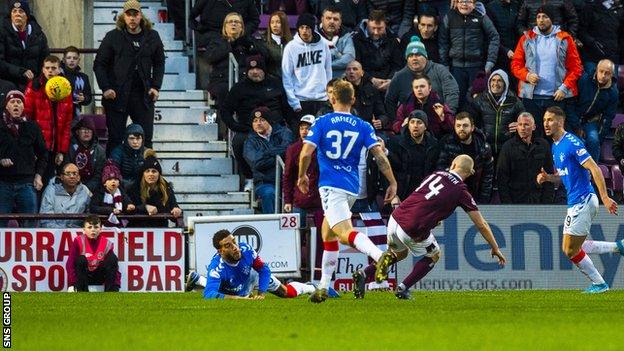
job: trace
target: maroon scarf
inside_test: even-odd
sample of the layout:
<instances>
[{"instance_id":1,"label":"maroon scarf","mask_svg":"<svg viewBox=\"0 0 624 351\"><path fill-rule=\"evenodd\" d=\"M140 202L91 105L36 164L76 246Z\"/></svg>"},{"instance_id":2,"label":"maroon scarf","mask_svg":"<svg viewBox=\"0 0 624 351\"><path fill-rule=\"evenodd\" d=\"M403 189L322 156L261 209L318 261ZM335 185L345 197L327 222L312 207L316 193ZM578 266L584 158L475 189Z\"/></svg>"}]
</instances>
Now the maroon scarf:
<instances>
[{"instance_id":1,"label":"maroon scarf","mask_svg":"<svg viewBox=\"0 0 624 351\"><path fill-rule=\"evenodd\" d=\"M19 124L24 121L25 121L25 117L20 117L17 119L12 118L10 114L4 110L3 114L3 118L4 122L13 136L18 138L19 134Z\"/></svg>"}]
</instances>

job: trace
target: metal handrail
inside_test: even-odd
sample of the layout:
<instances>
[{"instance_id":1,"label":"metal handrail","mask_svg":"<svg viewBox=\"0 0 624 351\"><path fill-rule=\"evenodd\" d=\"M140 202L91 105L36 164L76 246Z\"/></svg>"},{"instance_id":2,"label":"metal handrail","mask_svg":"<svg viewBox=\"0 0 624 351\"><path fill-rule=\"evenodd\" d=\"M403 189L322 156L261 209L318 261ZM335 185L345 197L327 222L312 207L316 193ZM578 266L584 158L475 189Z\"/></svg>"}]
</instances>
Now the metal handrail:
<instances>
[{"instance_id":1,"label":"metal handrail","mask_svg":"<svg viewBox=\"0 0 624 351\"><path fill-rule=\"evenodd\" d=\"M280 155L276 156L275 179L275 213L282 213L282 206L281 187L281 178L283 174L285 168L285 164Z\"/></svg>"}]
</instances>

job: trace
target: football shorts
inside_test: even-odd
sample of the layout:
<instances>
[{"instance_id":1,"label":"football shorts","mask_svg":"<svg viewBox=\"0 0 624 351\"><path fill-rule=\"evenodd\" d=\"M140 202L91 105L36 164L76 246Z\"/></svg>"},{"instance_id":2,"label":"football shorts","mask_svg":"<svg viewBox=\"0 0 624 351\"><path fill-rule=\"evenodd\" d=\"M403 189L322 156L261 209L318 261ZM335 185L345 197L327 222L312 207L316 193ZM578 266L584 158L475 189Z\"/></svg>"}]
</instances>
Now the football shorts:
<instances>
[{"instance_id":1,"label":"football shorts","mask_svg":"<svg viewBox=\"0 0 624 351\"><path fill-rule=\"evenodd\" d=\"M585 236L589 235L592 222L597 213L599 204L596 194L591 193L584 197L583 197L581 202L576 204L571 207L568 207L564 223L563 233L575 236Z\"/></svg>"},{"instance_id":2,"label":"football shorts","mask_svg":"<svg viewBox=\"0 0 624 351\"><path fill-rule=\"evenodd\" d=\"M352 212L350 210L356 200L356 197L338 189L327 187L321 187L319 189L322 206L325 217L329 224L330 228L332 228L337 224L345 220L350 220L352 216Z\"/></svg>"},{"instance_id":3,"label":"football shorts","mask_svg":"<svg viewBox=\"0 0 624 351\"><path fill-rule=\"evenodd\" d=\"M387 229L387 241L388 247L394 251L400 251L409 250L415 257L424 256L431 257L440 252L440 247L432 233L423 241L416 241L409 236L400 226L392 216L390 216Z\"/></svg>"}]
</instances>

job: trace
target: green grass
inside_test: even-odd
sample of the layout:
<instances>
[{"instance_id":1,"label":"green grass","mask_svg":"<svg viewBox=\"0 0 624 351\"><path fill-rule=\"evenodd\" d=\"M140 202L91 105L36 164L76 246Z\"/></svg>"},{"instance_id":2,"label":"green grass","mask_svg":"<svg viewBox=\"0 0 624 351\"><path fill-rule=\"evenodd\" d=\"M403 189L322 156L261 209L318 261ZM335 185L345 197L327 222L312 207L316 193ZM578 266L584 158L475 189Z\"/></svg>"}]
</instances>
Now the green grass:
<instances>
[{"instance_id":1,"label":"green grass","mask_svg":"<svg viewBox=\"0 0 624 351\"><path fill-rule=\"evenodd\" d=\"M200 293L172 294L120 294L12 293L12 344L16 350L213 350L496 350L624 350L623 326L624 291L611 291L605 294L588 296L575 291L480 291L476 292L414 292L412 301L397 300L391 293L368 293L365 300L356 300L348 293L319 305L312 304L304 297L293 299L281 299L271 296L263 301L203 300Z\"/></svg>"}]
</instances>

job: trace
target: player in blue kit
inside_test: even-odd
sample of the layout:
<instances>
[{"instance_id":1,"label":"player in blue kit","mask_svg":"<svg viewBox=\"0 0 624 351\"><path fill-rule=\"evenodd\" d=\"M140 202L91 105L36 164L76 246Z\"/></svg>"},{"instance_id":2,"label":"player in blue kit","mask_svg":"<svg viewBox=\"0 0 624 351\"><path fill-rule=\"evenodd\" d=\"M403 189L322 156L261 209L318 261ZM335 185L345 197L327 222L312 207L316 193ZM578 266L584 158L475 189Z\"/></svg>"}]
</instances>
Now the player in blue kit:
<instances>
[{"instance_id":1,"label":"player in blue kit","mask_svg":"<svg viewBox=\"0 0 624 351\"><path fill-rule=\"evenodd\" d=\"M197 285L205 287L203 295L205 299L264 299L264 295L267 291L280 297L289 298L314 292L316 288L312 285L296 282L292 282L285 285L272 275L268 267L257 254L253 248L245 243L237 243L233 235L227 230L220 230L213 235L213 245L218 251L213 257L208 268L208 276L204 277L195 272L191 272L188 276L186 290L190 291ZM258 294L251 296L253 288L257 288Z\"/></svg>"},{"instance_id":2,"label":"player in blue kit","mask_svg":"<svg viewBox=\"0 0 624 351\"><path fill-rule=\"evenodd\" d=\"M316 303L324 302L328 295L328 291L332 276L337 266L339 249L338 240L353 247L377 261L383 253L365 234L355 231L352 226L350 209L354 202L359 188L358 166L362 149L366 148L373 153L380 171L390 182L383 201L389 203L396 195L397 184L387 157L378 142L372 125L349 113L355 101L353 85L343 80L337 80L333 86L333 92L329 98L335 112L319 117L312 126L306 138L300 155L298 187L304 193L308 192L309 180L306 174L312 154L317 149L317 157L320 171L319 188L325 217L322 226L322 234L324 249L322 259L322 274L318 289L311 295L310 300Z\"/></svg>"},{"instance_id":3,"label":"player in blue kit","mask_svg":"<svg viewBox=\"0 0 624 351\"><path fill-rule=\"evenodd\" d=\"M564 221L562 249L567 256L591 281L592 285L584 291L588 293L601 293L609 290L609 286L597 270L587 253L605 253L618 252L624 256L623 240L616 242L607 242L586 240L593 219L597 213L599 205L595 190L591 183L590 174L598 188L601 199L609 213L617 215L617 203L608 196L604 178L600 169L585 148L583 142L577 137L564 129L565 113L561 108L554 106L548 108L544 116L544 127L546 135L553 138L552 151L556 174L547 174L543 169L537 177L538 185L546 182L561 183L566 187L568 210Z\"/></svg>"}]
</instances>

